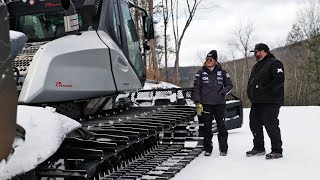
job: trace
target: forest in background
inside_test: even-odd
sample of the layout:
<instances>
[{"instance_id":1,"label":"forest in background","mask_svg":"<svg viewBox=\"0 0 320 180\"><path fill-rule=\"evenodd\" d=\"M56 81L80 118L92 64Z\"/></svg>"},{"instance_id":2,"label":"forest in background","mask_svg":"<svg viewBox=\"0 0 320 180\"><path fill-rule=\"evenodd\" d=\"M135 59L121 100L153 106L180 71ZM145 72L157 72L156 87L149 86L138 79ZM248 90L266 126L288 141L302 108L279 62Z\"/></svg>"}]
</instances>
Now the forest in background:
<instances>
[{"instance_id":1,"label":"forest in background","mask_svg":"<svg viewBox=\"0 0 320 180\"><path fill-rule=\"evenodd\" d=\"M285 69L285 105L320 105L320 1L312 0L308 0L305 4L297 13L297 19L287 37L285 44L279 45L280 47L272 50L272 53L283 62ZM172 0L133 0L132 2L148 10L148 14L153 14L155 24L161 23L160 28L155 29L156 33L155 39L149 43L150 49L149 51L144 52L144 56L147 78L152 80L169 82L184 87L192 87L195 73L201 67L179 67L180 48L184 37L198 10L201 5L208 3L208 0L188 0L184 1ZM226 42L230 48L230 54L228 56L220 56L219 61L222 65L231 75L234 85L233 93L241 99L247 108L250 104L246 94L246 88L249 75L255 60L249 52L254 47L253 38L255 28L253 22L248 21L234 26L233 37ZM141 17L143 14L139 11L133 8L134 19L139 33L142 38L142 26ZM200 54L199 61L203 62L206 52ZM174 61L174 67L168 67L168 61ZM244 57L236 60L235 55L240 53ZM142 47L146 40L141 40ZM182 19L181 10L184 14Z\"/></svg>"}]
</instances>

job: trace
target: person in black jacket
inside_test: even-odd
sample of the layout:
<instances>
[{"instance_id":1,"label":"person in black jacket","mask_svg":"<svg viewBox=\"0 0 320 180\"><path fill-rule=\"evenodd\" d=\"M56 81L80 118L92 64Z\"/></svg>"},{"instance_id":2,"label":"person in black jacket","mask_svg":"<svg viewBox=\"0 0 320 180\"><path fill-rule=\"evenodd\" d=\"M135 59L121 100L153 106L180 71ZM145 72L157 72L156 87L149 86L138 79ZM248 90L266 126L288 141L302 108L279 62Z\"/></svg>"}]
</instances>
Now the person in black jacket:
<instances>
[{"instance_id":1,"label":"person in black jacket","mask_svg":"<svg viewBox=\"0 0 320 180\"><path fill-rule=\"evenodd\" d=\"M266 155L266 159L282 158L282 143L278 117L280 108L284 101L284 68L282 63L271 54L267 45L260 43L255 46L254 52L257 62L252 69L247 88L247 94L252 104L250 114L250 126L253 136L253 149L245 153L248 156L265 155L263 127L264 126L271 140L271 153Z\"/></svg>"},{"instance_id":2,"label":"person in black jacket","mask_svg":"<svg viewBox=\"0 0 320 180\"><path fill-rule=\"evenodd\" d=\"M227 142L228 134L224 120L225 116L226 100L226 96L231 90L233 86L231 81L230 76L221 66L217 61L217 50L212 50L207 54L205 65L197 73L195 77L194 84L194 89L193 100L197 105L197 109L202 109L201 117L204 122L204 144L205 156L210 156L212 151L212 139L213 135L212 130L212 122L214 116L217 124L218 134L218 138L220 153L221 156L227 156L228 146Z\"/></svg>"}]
</instances>

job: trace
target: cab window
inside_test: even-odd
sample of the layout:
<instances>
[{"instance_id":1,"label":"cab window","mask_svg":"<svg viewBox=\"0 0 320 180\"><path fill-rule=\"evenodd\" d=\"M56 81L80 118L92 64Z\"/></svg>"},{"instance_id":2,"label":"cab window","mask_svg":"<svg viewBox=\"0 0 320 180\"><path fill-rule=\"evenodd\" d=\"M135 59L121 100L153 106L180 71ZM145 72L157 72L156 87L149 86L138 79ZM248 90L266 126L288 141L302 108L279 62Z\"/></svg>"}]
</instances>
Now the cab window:
<instances>
[{"instance_id":1,"label":"cab window","mask_svg":"<svg viewBox=\"0 0 320 180\"><path fill-rule=\"evenodd\" d=\"M20 31L24 33L28 36L28 41L31 42L43 41L56 39L58 38L66 35L65 31L64 22L64 13L65 12L62 11L55 13L41 13L37 14L20 16L18 22L18 31ZM79 24L81 28L81 23L82 21L80 15L79 18Z\"/></svg>"},{"instance_id":2,"label":"cab window","mask_svg":"<svg viewBox=\"0 0 320 180\"><path fill-rule=\"evenodd\" d=\"M132 63L136 70L139 76L142 77L144 70L143 63L140 50L140 46L138 37L134 22L131 16L130 11L126 2L122 1L121 2L122 16L124 24L124 28L125 32L127 47L128 47L129 59Z\"/></svg>"},{"instance_id":3,"label":"cab window","mask_svg":"<svg viewBox=\"0 0 320 180\"><path fill-rule=\"evenodd\" d=\"M121 44L121 27L120 29L121 25L120 22L119 9L117 0L114 0L113 13L113 25L116 41L119 43L117 44Z\"/></svg>"}]
</instances>

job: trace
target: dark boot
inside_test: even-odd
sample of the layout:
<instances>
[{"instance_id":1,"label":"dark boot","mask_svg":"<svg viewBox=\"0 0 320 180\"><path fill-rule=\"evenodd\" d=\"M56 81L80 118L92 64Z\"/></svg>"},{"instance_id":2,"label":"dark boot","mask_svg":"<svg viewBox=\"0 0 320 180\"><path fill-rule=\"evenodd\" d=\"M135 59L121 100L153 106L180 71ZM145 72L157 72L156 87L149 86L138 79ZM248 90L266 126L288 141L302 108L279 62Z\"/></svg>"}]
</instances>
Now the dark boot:
<instances>
[{"instance_id":1,"label":"dark boot","mask_svg":"<svg viewBox=\"0 0 320 180\"><path fill-rule=\"evenodd\" d=\"M220 156L226 156L227 154L227 152L220 152Z\"/></svg>"},{"instance_id":2,"label":"dark boot","mask_svg":"<svg viewBox=\"0 0 320 180\"><path fill-rule=\"evenodd\" d=\"M264 155L267 153L264 151L259 151L255 149L253 149L251 150L246 152L246 156L248 157L255 156L259 156Z\"/></svg>"},{"instance_id":3,"label":"dark boot","mask_svg":"<svg viewBox=\"0 0 320 180\"><path fill-rule=\"evenodd\" d=\"M266 154L266 159L275 159L282 158L283 157L282 153L270 152L272 153Z\"/></svg>"}]
</instances>

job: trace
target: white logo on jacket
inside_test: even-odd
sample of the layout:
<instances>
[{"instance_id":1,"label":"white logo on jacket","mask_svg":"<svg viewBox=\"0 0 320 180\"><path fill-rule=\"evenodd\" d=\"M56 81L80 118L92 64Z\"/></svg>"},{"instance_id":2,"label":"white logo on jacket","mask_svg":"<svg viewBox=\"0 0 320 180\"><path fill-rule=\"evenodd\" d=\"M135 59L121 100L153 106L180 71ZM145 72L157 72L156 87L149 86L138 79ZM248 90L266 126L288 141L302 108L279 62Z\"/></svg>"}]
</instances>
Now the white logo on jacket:
<instances>
[{"instance_id":1,"label":"white logo on jacket","mask_svg":"<svg viewBox=\"0 0 320 180\"><path fill-rule=\"evenodd\" d=\"M202 80L209 80L209 78L207 77L202 77Z\"/></svg>"},{"instance_id":2,"label":"white logo on jacket","mask_svg":"<svg viewBox=\"0 0 320 180\"><path fill-rule=\"evenodd\" d=\"M277 73L283 73L283 72L282 68L278 68L277 71Z\"/></svg>"},{"instance_id":3,"label":"white logo on jacket","mask_svg":"<svg viewBox=\"0 0 320 180\"><path fill-rule=\"evenodd\" d=\"M221 76L222 74L222 72L221 71L217 71L217 76Z\"/></svg>"}]
</instances>

